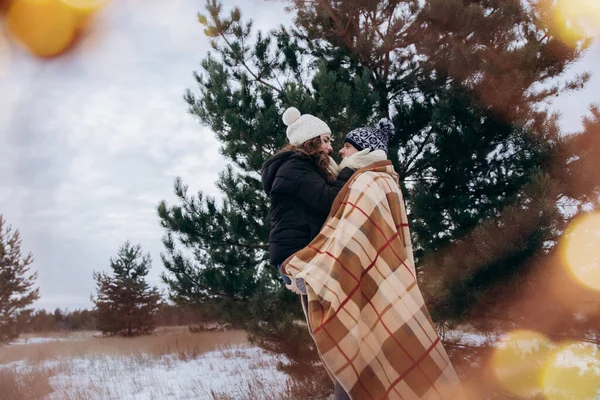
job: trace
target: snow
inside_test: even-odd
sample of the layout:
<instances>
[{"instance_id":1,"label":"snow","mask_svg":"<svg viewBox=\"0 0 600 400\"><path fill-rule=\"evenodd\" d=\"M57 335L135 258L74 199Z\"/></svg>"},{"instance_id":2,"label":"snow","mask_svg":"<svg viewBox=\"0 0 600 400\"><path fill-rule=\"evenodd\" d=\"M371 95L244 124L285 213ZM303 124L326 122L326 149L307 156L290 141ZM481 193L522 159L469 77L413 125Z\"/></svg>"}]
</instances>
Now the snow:
<instances>
[{"instance_id":1,"label":"snow","mask_svg":"<svg viewBox=\"0 0 600 400\"><path fill-rule=\"evenodd\" d=\"M10 345L17 345L36 344L52 342L63 341L67 341L74 340L70 338L48 337L32 337L30 338L21 338L17 339L9 344Z\"/></svg>"},{"instance_id":2,"label":"snow","mask_svg":"<svg viewBox=\"0 0 600 400\"><path fill-rule=\"evenodd\" d=\"M586 373L591 373L600 377L600 360L598 357L598 350L597 346L586 344L573 344L560 350L556 355L556 365L561 365L561 366L578 368L581 374Z\"/></svg>"},{"instance_id":3,"label":"snow","mask_svg":"<svg viewBox=\"0 0 600 400\"><path fill-rule=\"evenodd\" d=\"M0 369L9 368L19 373L28 373L43 371L54 392L46 396L44 400L60 400L68 398L84 398L92 400L124 400L169 399L176 400L199 399L231 399L246 398L277 399L285 397L289 383L289 377L277 368L277 364L286 360L249 345L222 347L193 359L187 359L176 354L160 355L142 353L109 355L100 353L73 358L66 356L40 362L16 361L0 366ZM568 346L560 351L554 361L557 366L569 366L600 375L600 362L596 346L585 345L580 350L578 346ZM476 333L454 330L446 332L446 338L470 346L492 345L502 348L502 334L488 336ZM69 340L56 338L30 338L26 341L17 341L16 345Z\"/></svg>"},{"instance_id":4,"label":"snow","mask_svg":"<svg viewBox=\"0 0 600 400\"><path fill-rule=\"evenodd\" d=\"M102 359L73 359L71 371L51 378L50 382L56 391L48 400L69 398L90 387L98 387L98 399L148 399L152 398L171 399L213 399L212 393L226 393L234 398L240 398L233 394L261 382L272 390L281 391L285 386L288 377L275 369L276 360L257 348L232 348L208 353L195 360L187 362L177 360L173 355L157 360L151 357L125 360L113 359L106 357Z\"/></svg>"},{"instance_id":5,"label":"snow","mask_svg":"<svg viewBox=\"0 0 600 400\"><path fill-rule=\"evenodd\" d=\"M459 330L448 330L445 335L445 339L452 341L455 341L460 344L472 346L481 346L485 344L495 343L499 338L496 336L488 336L481 334L466 332Z\"/></svg>"},{"instance_id":6,"label":"snow","mask_svg":"<svg viewBox=\"0 0 600 400\"><path fill-rule=\"evenodd\" d=\"M33 369L54 369L57 373L48 380L55 391L44 399L49 400L61 400L67 398L77 398L83 394L86 399L97 400L188 399L199 399L230 398L247 398L256 396L264 398L265 393L276 398L285 392L288 378L286 374L277 370L278 358L256 347L236 346L210 352L190 361L183 361L172 355L159 357L142 353L131 356L98 356L82 358L69 358L47 361L33 366L23 362L12 363L3 367L11 367L24 372Z\"/></svg>"}]
</instances>

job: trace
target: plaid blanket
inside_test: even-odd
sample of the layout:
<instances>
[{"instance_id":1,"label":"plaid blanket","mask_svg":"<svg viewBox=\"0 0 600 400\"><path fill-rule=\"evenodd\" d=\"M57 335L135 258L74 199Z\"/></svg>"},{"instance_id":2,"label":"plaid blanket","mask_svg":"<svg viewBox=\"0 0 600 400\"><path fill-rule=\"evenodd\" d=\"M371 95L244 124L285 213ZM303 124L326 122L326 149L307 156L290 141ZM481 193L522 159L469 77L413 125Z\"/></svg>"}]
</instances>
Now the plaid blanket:
<instances>
[{"instance_id":1,"label":"plaid blanket","mask_svg":"<svg viewBox=\"0 0 600 400\"><path fill-rule=\"evenodd\" d=\"M305 248L294 254L283 263L283 270L286 274L305 279L308 293L308 324L320 355L330 374L334 376L353 399L464 399L459 381L432 322L417 284L410 236L403 198L396 174L390 161L381 161L357 171L338 195L327 220L319 235Z\"/></svg>"}]
</instances>

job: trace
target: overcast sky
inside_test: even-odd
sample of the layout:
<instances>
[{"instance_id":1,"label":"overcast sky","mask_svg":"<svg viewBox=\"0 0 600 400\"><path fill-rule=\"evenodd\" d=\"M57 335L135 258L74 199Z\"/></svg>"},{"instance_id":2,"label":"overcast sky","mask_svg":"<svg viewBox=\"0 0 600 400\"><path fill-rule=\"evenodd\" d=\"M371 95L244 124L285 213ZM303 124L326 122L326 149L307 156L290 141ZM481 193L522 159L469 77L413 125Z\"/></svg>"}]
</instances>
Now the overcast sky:
<instances>
[{"instance_id":1,"label":"overcast sky","mask_svg":"<svg viewBox=\"0 0 600 400\"><path fill-rule=\"evenodd\" d=\"M163 268L160 259L162 230L156 212L157 203L164 198L173 205L173 180L180 175L193 192L199 190L218 196L215 182L224 165L215 136L188 114L182 96L185 89L195 87L191 72L198 69L210 46L196 17L197 12L203 10L204 1L194 0L115 0L96 18L87 36L68 54L52 60L36 60L13 47L8 59L0 53L0 212L23 236L23 248L36 256L33 267L39 274L41 298L35 306L50 309L57 307L72 309L91 306L89 296L95 291L92 271L109 270L109 260L126 238L141 245L155 259L148 281L161 287L159 275ZM594 93L600 93L600 76L595 76L584 92L558 99L553 106L563 114L562 125L568 131L577 131L589 103L600 100ZM239 5L244 15L254 19L255 27L266 30L290 19L280 3L268 3L261 0L225 1L225 9ZM600 46L596 45L570 72L595 71L600 63Z\"/></svg>"}]
</instances>

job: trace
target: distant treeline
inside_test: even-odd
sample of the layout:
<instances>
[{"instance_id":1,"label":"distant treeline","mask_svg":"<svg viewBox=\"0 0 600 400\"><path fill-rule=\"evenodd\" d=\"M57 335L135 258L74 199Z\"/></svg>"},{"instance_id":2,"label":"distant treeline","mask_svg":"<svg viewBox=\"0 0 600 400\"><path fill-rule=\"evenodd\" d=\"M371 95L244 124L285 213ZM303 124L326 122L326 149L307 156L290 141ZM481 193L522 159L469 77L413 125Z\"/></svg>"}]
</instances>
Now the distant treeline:
<instances>
[{"instance_id":1,"label":"distant treeline","mask_svg":"<svg viewBox=\"0 0 600 400\"><path fill-rule=\"evenodd\" d=\"M51 312L44 310L29 310L21 313L17 319L18 331L22 333L31 333L61 331L74 331L97 330L96 319L96 311L87 309L70 311L58 308ZM166 304L164 304L159 307L155 317L156 326L169 326L190 325L213 319L209 314L198 309L187 308Z\"/></svg>"}]
</instances>

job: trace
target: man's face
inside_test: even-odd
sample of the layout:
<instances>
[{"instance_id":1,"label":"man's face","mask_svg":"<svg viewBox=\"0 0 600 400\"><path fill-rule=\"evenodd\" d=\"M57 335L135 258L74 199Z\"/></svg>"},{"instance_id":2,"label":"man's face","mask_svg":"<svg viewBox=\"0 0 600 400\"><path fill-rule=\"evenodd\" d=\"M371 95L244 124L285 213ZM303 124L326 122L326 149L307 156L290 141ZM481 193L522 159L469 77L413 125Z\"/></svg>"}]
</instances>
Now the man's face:
<instances>
[{"instance_id":1,"label":"man's face","mask_svg":"<svg viewBox=\"0 0 600 400\"><path fill-rule=\"evenodd\" d=\"M350 156L358 152L358 151L354 146L349 143L345 142L339 152L339 153L342 157L343 158Z\"/></svg>"},{"instance_id":2,"label":"man's face","mask_svg":"<svg viewBox=\"0 0 600 400\"><path fill-rule=\"evenodd\" d=\"M329 155L333 154L333 149L331 143L331 136L328 134L324 134L319 137L321 137L321 141L320 150L324 152Z\"/></svg>"}]
</instances>

